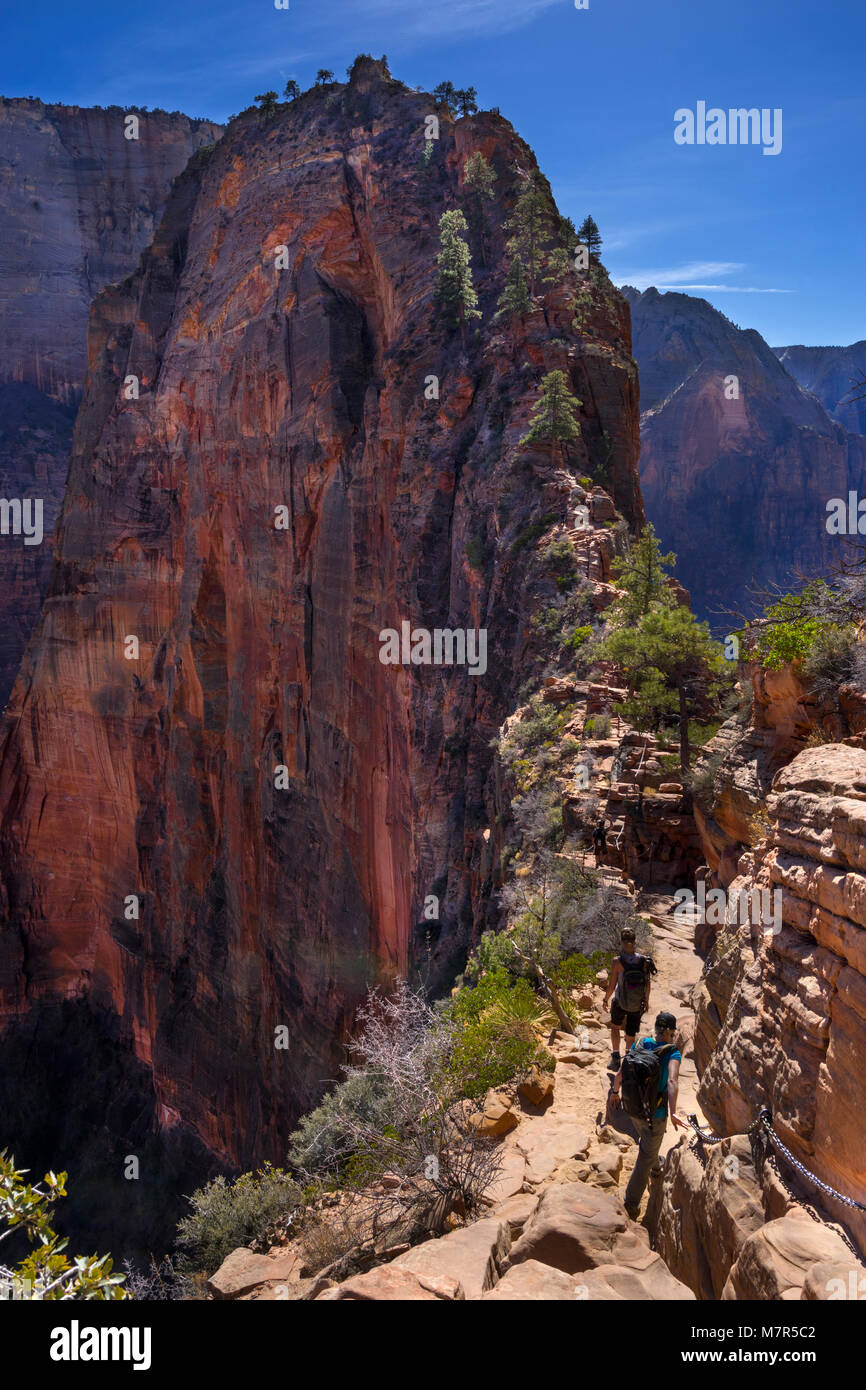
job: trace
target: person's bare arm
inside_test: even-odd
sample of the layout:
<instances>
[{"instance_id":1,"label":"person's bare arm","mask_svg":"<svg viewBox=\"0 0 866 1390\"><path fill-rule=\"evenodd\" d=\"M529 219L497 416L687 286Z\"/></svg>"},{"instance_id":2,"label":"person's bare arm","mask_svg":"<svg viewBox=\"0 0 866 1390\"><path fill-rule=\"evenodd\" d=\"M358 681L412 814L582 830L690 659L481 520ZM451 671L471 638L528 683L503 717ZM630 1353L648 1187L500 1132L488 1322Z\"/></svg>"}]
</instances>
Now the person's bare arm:
<instances>
[{"instance_id":1,"label":"person's bare arm","mask_svg":"<svg viewBox=\"0 0 866 1390\"><path fill-rule=\"evenodd\" d=\"M678 1096L678 1083L680 1064L680 1059L674 1059L669 1064L667 1093L669 1114L675 1129L676 1127L688 1128L686 1120L678 1114L676 1108Z\"/></svg>"},{"instance_id":2,"label":"person's bare arm","mask_svg":"<svg viewBox=\"0 0 866 1390\"><path fill-rule=\"evenodd\" d=\"M619 974L622 970L622 963L617 959L614 963L609 976L607 988L604 1000L604 1006L607 1010L609 1006L609 1001L614 991L618 978Z\"/></svg>"},{"instance_id":3,"label":"person's bare arm","mask_svg":"<svg viewBox=\"0 0 866 1390\"><path fill-rule=\"evenodd\" d=\"M622 1083L622 1066L620 1066L612 1084L610 1096L610 1101L613 1108L617 1107L619 1103L619 1095Z\"/></svg>"}]
</instances>

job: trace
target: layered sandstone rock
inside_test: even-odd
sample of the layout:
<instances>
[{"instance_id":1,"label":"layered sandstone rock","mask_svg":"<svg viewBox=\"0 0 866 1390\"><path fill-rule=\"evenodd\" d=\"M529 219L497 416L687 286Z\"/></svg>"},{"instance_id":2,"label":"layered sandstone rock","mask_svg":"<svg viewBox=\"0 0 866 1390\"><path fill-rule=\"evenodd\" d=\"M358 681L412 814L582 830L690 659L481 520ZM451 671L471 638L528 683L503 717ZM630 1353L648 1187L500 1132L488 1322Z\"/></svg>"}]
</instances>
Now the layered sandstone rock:
<instances>
[{"instance_id":1,"label":"layered sandstone rock","mask_svg":"<svg viewBox=\"0 0 866 1390\"><path fill-rule=\"evenodd\" d=\"M165 111L139 114L138 140L126 140L124 110L48 105L36 100L0 98L0 389L0 497L42 499L44 540L29 548L17 537L0 535L0 600L5 618L0 637L0 707L5 704L48 583L55 525L63 496L75 408L81 398L87 365L86 334L90 302L105 286L129 274L155 233L172 181L197 149L219 138L220 126Z\"/></svg>"},{"instance_id":2,"label":"layered sandstone rock","mask_svg":"<svg viewBox=\"0 0 866 1390\"><path fill-rule=\"evenodd\" d=\"M704 1111L719 1132L729 1134L747 1130L761 1105L769 1105L779 1138L814 1175L857 1202L866 1202L866 1179L862 1155L862 1120L866 1099L862 1057L866 1004L866 751L839 743L806 749L776 774L768 797L766 835L740 862L740 875L731 882L732 891L762 889L781 892L781 929L776 932L749 923L722 928L699 993L696 1050L701 1077L699 1096ZM828 1197L798 1177L783 1158L779 1170L793 1180L794 1190L845 1224L862 1251L866 1248L866 1222L862 1214Z\"/></svg>"},{"instance_id":3,"label":"layered sandstone rock","mask_svg":"<svg viewBox=\"0 0 866 1390\"><path fill-rule=\"evenodd\" d=\"M3 931L0 940L4 1133L32 1166L62 1160L87 1187L94 1237L172 1220L171 1183L186 1191L216 1164L247 1166L284 1155L287 1133L337 1072L344 1029L367 985L411 964L415 942L430 947L429 978L450 980L474 931L495 913L495 848L481 834L497 813L490 744L522 685L538 592L533 539L568 523L578 477L607 467L618 511L633 525L642 519L637 472L637 391L626 305L601 291L578 340L566 287L521 326L492 317L504 276L504 223L532 154L498 115L443 123L431 168L421 162L430 101L361 63L349 88L311 93L267 124L244 118L179 178L155 241L135 275L98 299L92 318L90 386L79 416L51 592L11 701L0 748ZM466 349L432 317L440 213L459 203L464 162L480 148L496 169L486 267L477 275L484 319ZM381 663L379 632L412 627L487 630L487 671ZM542 372L564 368L583 404L580 435L564 463L520 446ZM140 1184L123 1182L122 1155L145 1153ZM120 387L130 373L140 380L140 399L124 399ZM431 894L439 906L432 927L422 908Z\"/></svg>"},{"instance_id":4,"label":"layered sandstone rock","mask_svg":"<svg viewBox=\"0 0 866 1390\"><path fill-rule=\"evenodd\" d=\"M719 610L756 606L750 590L774 583L790 585L794 571L819 572L839 556L840 538L826 533L827 501L860 487L866 458L866 439L831 418L818 398L802 388L756 331L739 329L706 301L682 294L624 290L632 309L635 351L641 378L642 444L641 479L648 516L657 529L664 549L678 553L677 575L690 591L696 612L720 624Z\"/></svg>"}]
</instances>

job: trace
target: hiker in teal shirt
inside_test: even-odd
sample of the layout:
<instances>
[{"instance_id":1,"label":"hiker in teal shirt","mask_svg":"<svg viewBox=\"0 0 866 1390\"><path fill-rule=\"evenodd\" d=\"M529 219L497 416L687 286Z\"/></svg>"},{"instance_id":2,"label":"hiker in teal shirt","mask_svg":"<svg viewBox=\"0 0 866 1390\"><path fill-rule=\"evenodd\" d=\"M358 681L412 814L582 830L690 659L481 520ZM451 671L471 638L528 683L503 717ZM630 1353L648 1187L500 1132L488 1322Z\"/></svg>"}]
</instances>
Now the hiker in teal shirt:
<instances>
[{"instance_id":1,"label":"hiker in teal shirt","mask_svg":"<svg viewBox=\"0 0 866 1390\"><path fill-rule=\"evenodd\" d=\"M674 1127L687 1128L687 1123L676 1111L679 1071L682 1054L678 1047L672 1047L660 1060L658 1087L659 1102L651 1122L639 1115L631 1117L639 1136L638 1156L625 1193L624 1202L628 1216L635 1221L639 1215L641 1201L651 1172L657 1163L659 1151L664 1137L669 1110ZM654 1038L648 1037L640 1040L644 1048L654 1051L663 1047L670 1048L675 1040L677 1025L676 1017L668 1012L662 1012L656 1017ZM622 1066L614 1080L611 1092L611 1105L618 1106L622 1081Z\"/></svg>"}]
</instances>

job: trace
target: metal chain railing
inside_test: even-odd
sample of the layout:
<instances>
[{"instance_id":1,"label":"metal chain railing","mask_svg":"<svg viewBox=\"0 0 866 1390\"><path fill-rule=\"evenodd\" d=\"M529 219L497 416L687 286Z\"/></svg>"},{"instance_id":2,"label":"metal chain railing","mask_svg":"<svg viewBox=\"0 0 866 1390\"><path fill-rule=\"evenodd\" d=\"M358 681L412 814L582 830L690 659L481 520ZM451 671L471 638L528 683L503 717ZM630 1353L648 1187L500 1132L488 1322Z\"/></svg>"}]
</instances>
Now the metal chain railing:
<instances>
[{"instance_id":1,"label":"metal chain railing","mask_svg":"<svg viewBox=\"0 0 866 1390\"><path fill-rule=\"evenodd\" d=\"M830 1197L856 1210L866 1212L866 1204L858 1201L838 1191L809 1171L791 1152L783 1143L773 1128L771 1111L764 1106L749 1129L750 1138L761 1127L775 1148L805 1179ZM696 1114L692 1114L687 1118L701 1143L712 1145L724 1142L724 1137L707 1134L699 1126Z\"/></svg>"}]
</instances>

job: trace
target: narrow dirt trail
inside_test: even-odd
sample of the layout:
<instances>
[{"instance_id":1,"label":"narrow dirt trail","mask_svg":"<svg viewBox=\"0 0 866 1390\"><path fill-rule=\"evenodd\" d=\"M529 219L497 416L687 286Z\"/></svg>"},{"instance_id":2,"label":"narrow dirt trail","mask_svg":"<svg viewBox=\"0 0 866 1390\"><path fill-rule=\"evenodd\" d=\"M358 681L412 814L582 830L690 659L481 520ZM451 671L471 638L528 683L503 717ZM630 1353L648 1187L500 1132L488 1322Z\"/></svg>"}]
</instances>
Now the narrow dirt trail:
<instances>
[{"instance_id":1,"label":"narrow dirt trail","mask_svg":"<svg viewBox=\"0 0 866 1390\"><path fill-rule=\"evenodd\" d=\"M497 1187L500 1199L525 1191L539 1191L553 1181L583 1179L622 1195L638 1151L629 1119L620 1112L608 1112L607 1099L614 1071L610 1066L609 1015L602 1010L603 988L597 985L591 989L593 1004L584 1011L577 1039L558 1033L552 1045L557 1058L553 1101L543 1113L522 1115L519 1126L503 1139L503 1172ZM665 1009L676 1015L684 1040L677 1111L685 1117L698 1110L696 1092L698 1079L692 1055L694 1016L688 1000L704 964L695 950L692 925L673 919L674 895L658 892L642 896L638 912L651 923L653 936L652 954L658 971L652 982L650 1005L640 1035L652 1034L655 1015ZM600 868L602 881L623 892L629 891L617 869ZM685 1132L668 1123L661 1153L666 1154ZM641 1207L644 1211L650 1194L649 1186Z\"/></svg>"}]
</instances>

